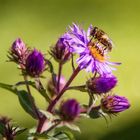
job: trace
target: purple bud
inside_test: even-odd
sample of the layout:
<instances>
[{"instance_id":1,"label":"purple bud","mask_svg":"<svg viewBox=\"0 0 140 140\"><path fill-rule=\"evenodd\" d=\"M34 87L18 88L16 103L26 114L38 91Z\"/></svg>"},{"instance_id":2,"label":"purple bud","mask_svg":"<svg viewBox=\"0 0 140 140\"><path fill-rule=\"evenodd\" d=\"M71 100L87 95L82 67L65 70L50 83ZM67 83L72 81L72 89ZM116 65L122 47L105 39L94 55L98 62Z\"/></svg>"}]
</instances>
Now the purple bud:
<instances>
[{"instance_id":1,"label":"purple bud","mask_svg":"<svg viewBox=\"0 0 140 140\"><path fill-rule=\"evenodd\" d=\"M48 81L47 88L51 95L52 96L57 95L58 94L57 89L58 76L56 76L55 80L53 83L52 78ZM65 85L67 81L66 80L64 76L62 76L60 77L59 86L59 91L61 91Z\"/></svg>"},{"instance_id":2,"label":"purple bud","mask_svg":"<svg viewBox=\"0 0 140 140\"><path fill-rule=\"evenodd\" d=\"M27 74L33 77L37 77L41 75L45 68L45 63L43 54L35 49L29 54L28 58L27 56L26 65L26 70Z\"/></svg>"},{"instance_id":3,"label":"purple bud","mask_svg":"<svg viewBox=\"0 0 140 140\"><path fill-rule=\"evenodd\" d=\"M25 67L25 65L26 59L29 53L28 48L26 48L26 46L23 41L19 38L17 39L13 42L13 43L9 52L10 56L9 55L10 60L15 62L20 65L20 67L24 69Z\"/></svg>"},{"instance_id":4,"label":"purple bud","mask_svg":"<svg viewBox=\"0 0 140 140\"><path fill-rule=\"evenodd\" d=\"M111 75L111 76L98 77L89 79L87 82L87 85L88 89L92 92L90 93L98 94L107 93L108 92L116 86L117 82L117 78L115 76Z\"/></svg>"},{"instance_id":5,"label":"purple bud","mask_svg":"<svg viewBox=\"0 0 140 140\"><path fill-rule=\"evenodd\" d=\"M74 99L70 99L66 101L67 102L62 103L60 110L61 116L62 119L66 121L72 121L77 117L79 116L80 112L80 106L78 102Z\"/></svg>"},{"instance_id":6,"label":"purple bud","mask_svg":"<svg viewBox=\"0 0 140 140\"><path fill-rule=\"evenodd\" d=\"M123 111L129 108L130 106L130 104L128 100L124 97L116 95L111 95L113 96L107 96L101 99L101 104L102 110L106 113L118 113Z\"/></svg>"},{"instance_id":7,"label":"purple bud","mask_svg":"<svg viewBox=\"0 0 140 140\"><path fill-rule=\"evenodd\" d=\"M18 56L19 58L23 56L27 49L23 41L19 38L15 40L12 45L11 50L14 54Z\"/></svg>"},{"instance_id":8,"label":"purple bud","mask_svg":"<svg viewBox=\"0 0 140 140\"><path fill-rule=\"evenodd\" d=\"M59 38L59 39L54 47L52 48L51 53L51 54L57 62L65 63L65 62L69 60L71 56L70 49L69 47L64 44L64 38Z\"/></svg>"}]
</instances>

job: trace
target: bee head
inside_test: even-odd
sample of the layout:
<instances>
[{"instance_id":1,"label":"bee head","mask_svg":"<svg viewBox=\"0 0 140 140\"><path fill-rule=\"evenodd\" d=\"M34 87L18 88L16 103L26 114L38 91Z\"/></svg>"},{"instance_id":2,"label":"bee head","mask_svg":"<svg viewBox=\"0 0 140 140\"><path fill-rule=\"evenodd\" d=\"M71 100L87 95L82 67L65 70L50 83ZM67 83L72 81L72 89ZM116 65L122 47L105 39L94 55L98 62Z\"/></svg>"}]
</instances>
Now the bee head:
<instances>
[{"instance_id":1,"label":"bee head","mask_svg":"<svg viewBox=\"0 0 140 140\"><path fill-rule=\"evenodd\" d=\"M90 33L90 35L94 37L96 34L98 30L98 27L93 27Z\"/></svg>"}]
</instances>

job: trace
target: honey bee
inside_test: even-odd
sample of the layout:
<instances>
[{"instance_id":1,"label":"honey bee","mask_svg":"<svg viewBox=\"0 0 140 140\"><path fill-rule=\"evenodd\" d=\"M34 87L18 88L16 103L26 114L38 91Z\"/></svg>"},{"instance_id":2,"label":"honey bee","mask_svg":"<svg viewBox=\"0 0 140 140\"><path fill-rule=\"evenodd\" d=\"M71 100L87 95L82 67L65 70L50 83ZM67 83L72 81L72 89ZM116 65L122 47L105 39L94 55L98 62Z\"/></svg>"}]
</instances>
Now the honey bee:
<instances>
[{"instance_id":1,"label":"honey bee","mask_svg":"<svg viewBox=\"0 0 140 140\"><path fill-rule=\"evenodd\" d=\"M105 47L104 50L108 49L110 52L112 50L113 44L112 40L111 40L105 32L97 27L93 27L93 28L90 33L91 36Z\"/></svg>"}]
</instances>

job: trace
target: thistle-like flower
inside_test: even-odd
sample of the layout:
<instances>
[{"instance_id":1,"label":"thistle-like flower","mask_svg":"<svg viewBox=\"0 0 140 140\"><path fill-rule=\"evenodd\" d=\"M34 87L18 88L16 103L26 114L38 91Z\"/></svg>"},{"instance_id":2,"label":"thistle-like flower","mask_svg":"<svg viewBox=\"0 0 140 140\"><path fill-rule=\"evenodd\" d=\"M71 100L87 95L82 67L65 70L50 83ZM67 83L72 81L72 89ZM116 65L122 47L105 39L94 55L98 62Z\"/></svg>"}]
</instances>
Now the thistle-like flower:
<instances>
[{"instance_id":1,"label":"thistle-like flower","mask_svg":"<svg viewBox=\"0 0 140 140\"><path fill-rule=\"evenodd\" d=\"M42 53L35 49L29 54L28 58L27 56L26 65L26 73L32 77L39 77L45 69L45 62L44 57Z\"/></svg>"},{"instance_id":2,"label":"thistle-like flower","mask_svg":"<svg viewBox=\"0 0 140 140\"><path fill-rule=\"evenodd\" d=\"M115 76L111 75L106 75L108 76L103 76L103 77L101 76L94 78L89 79L86 84L87 84L87 87L90 92L94 94L100 94L109 92L111 90L116 86L117 82L117 78Z\"/></svg>"},{"instance_id":3,"label":"thistle-like flower","mask_svg":"<svg viewBox=\"0 0 140 140\"><path fill-rule=\"evenodd\" d=\"M104 112L109 114L113 114L118 113L124 111L130 107L130 104L128 100L124 97L116 95L109 95L101 99L101 107L103 111Z\"/></svg>"},{"instance_id":4,"label":"thistle-like flower","mask_svg":"<svg viewBox=\"0 0 140 140\"><path fill-rule=\"evenodd\" d=\"M64 63L69 60L71 56L70 49L67 45L64 44L64 38L59 38L59 39L56 44L51 50L50 54L54 57L54 59L58 62Z\"/></svg>"},{"instance_id":5,"label":"thistle-like flower","mask_svg":"<svg viewBox=\"0 0 140 140\"><path fill-rule=\"evenodd\" d=\"M80 106L78 102L74 99L70 99L65 102L63 103L62 104L60 108L60 112L61 118L65 121L73 121L75 118L79 116L81 109L80 111Z\"/></svg>"},{"instance_id":6,"label":"thistle-like flower","mask_svg":"<svg viewBox=\"0 0 140 140\"><path fill-rule=\"evenodd\" d=\"M25 65L26 59L29 53L28 49L24 43L20 38L17 38L13 43L11 47L9 52L10 56L9 55L10 60L15 62L20 65L20 67L24 69Z\"/></svg>"},{"instance_id":7,"label":"thistle-like flower","mask_svg":"<svg viewBox=\"0 0 140 140\"><path fill-rule=\"evenodd\" d=\"M74 24L73 25L68 32L63 35L65 45L69 46L71 50L72 53L76 53L79 54L80 57L77 60L77 62L79 66L81 69L85 68L86 70L86 71L94 73L96 71L101 75L105 75L113 72L111 71L115 69L109 65L117 65L118 63L109 62L107 54L108 54L108 50L104 48L102 44L98 42L92 41L91 30L92 32L93 27L91 26L89 27L87 32L86 32L81 28L78 25Z\"/></svg>"}]
</instances>

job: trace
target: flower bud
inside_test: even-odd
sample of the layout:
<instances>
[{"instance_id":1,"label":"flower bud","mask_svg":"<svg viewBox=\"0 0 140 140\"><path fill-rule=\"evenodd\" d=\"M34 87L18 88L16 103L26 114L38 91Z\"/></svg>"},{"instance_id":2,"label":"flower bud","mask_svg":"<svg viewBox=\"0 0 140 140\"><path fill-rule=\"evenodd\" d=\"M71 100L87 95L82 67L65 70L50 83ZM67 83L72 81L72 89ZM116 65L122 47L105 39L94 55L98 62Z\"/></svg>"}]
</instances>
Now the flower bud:
<instances>
[{"instance_id":1,"label":"flower bud","mask_svg":"<svg viewBox=\"0 0 140 140\"><path fill-rule=\"evenodd\" d=\"M107 96L101 99L101 105L103 112L108 113L118 113L123 111L129 108L130 106L130 104L128 100L124 97L116 95L111 95L113 96L108 95L110 96Z\"/></svg>"},{"instance_id":2,"label":"flower bud","mask_svg":"<svg viewBox=\"0 0 140 140\"><path fill-rule=\"evenodd\" d=\"M59 39L56 44L52 49L50 53L51 53L51 54L57 62L65 63L65 62L69 60L71 56L70 49L69 47L64 44L64 38L59 38Z\"/></svg>"},{"instance_id":3,"label":"flower bud","mask_svg":"<svg viewBox=\"0 0 140 140\"><path fill-rule=\"evenodd\" d=\"M87 88L92 92L90 93L98 94L107 93L108 92L116 86L117 82L117 78L115 76L111 75L111 76L98 77L89 79L87 82Z\"/></svg>"},{"instance_id":4,"label":"flower bud","mask_svg":"<svg viewBox=\"0 0 140 140\"><path fill-rule=\"evenodd\" d=\"M72 121L77 117L79 116L80 112L80 106L78 102L74 99L70 99L65 102L63 103L62 104L60 108L60 110L61 118L65 121Z\"/></svg>"},{"instance_id":5,"label":"flower bud","mask_svg":"<svg viewBox=\"0 0 140 140\"><path fill-rule=\"evenodd\" d=\"M28 48L26 48L26 46L23 41L19 38L17 38L13 43L9 52L10 56L9 55L10 60L15 62L19 64L23 69L26 61L26 59L28 55Z\"/></svg>"},{"instance_id":6,"label":"flower bud","mask_svg":"<svg viewBox=\"0 0 140 140\"><path fill-rule=\"evenodd\" d=\"M11 50L16 56L20 58L21 57L23 56L27 49L23 41L19 38L15 40L12 45Z\"/></svg>"},{"instance_id":7,"label":"flower bud","mask_svg":"<svg viewBox=\"0 0 140 140\"><path fill-rule=\"evenodd\" d=\"M29 55L27 58L26 63L26 70L27 74L33 77L37 77L41 75L45 68L45 62L44 57L42 53L35 49L34 49Z\"/></svg>"},{"instance_id":8,"label":"flower bud","mask_svg":"<svg viewBox=\"0 0 140 140\"><path fill-rule=\"evenodd\" d=\"M57 75L53 84L52 78L48 81L47 86L48 91L50 92L51 96L57 95L58 94L57 89L58 76ZM62 76L60 77L59 86L59 91L61 91L65 85L66 84L66 80L64 76Z\"/></svg>"}]
</instances>

